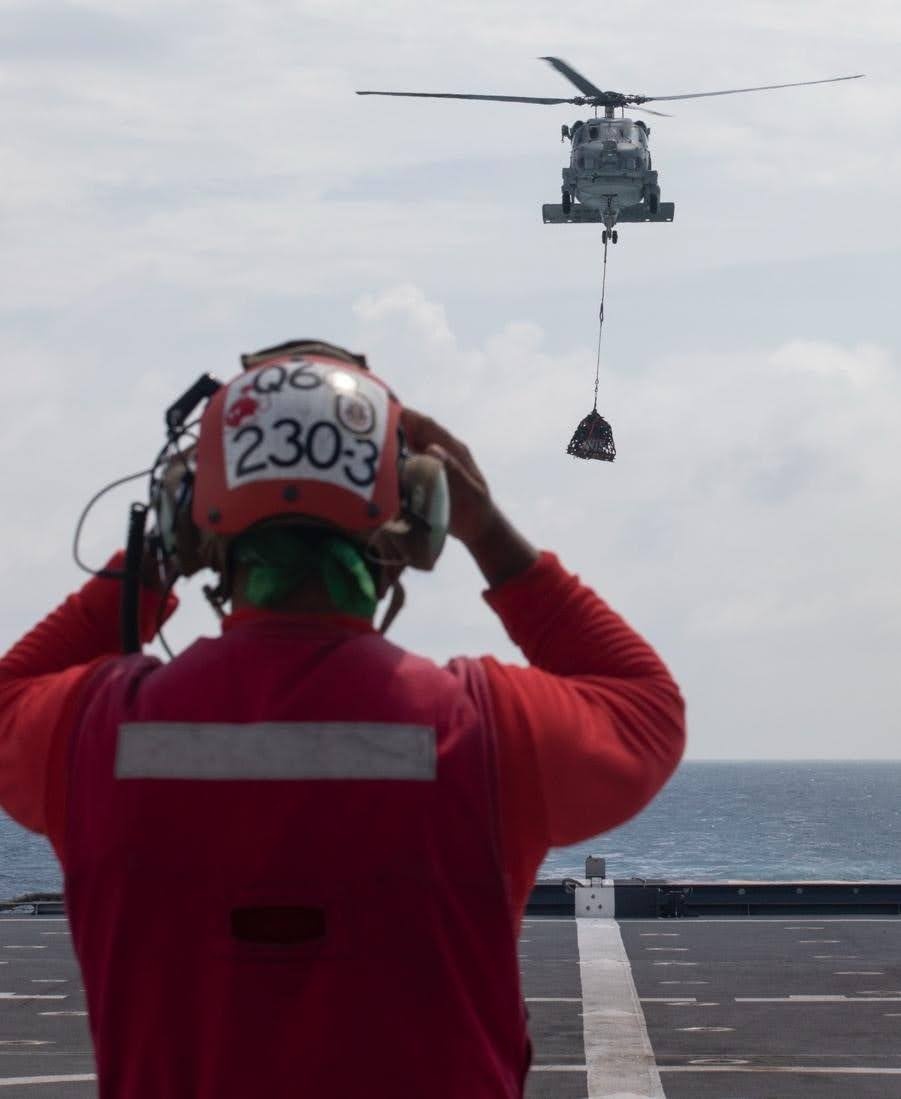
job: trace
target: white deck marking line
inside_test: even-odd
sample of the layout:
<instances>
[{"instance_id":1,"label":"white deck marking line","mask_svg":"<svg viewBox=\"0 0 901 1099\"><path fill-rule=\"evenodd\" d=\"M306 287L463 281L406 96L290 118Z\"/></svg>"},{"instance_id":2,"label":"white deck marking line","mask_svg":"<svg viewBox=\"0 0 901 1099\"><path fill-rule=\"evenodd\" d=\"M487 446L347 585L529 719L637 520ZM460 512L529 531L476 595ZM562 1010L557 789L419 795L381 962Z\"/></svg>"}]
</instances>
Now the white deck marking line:
<instances>
[{"instance_id":1,"label":"white deck marking line","mask_svg":"<svg viewBox=\"0 0 901 1099\"><path fill-rule=\"evenodd\" d=\"M671 933L649 932L640 932L640 937L680 937L680 933Z\"/></svg>"},{"instance_id":2,"label":"white deck marking line","mask_svg":"<svg viewBox=\"0 0 901 1099\"><path fill-rule=\"evenodd\" d=\"M0 1000L63 1000L67 998L67 994L18 994L6 992L0 992Z\"/></svg>"},{"instance_id":3,"label":"white deck marking line","mask_svg":"<svg viewBox=\"0 0 901 1099\"><path fill-rule=\"evenodd\" d=\"M584 1048L586 1055L589 1099L665 1099L648 1033L619 926L613 919L581 918L576 921L582 986Z\"/></svg>"},{"instance_id":4,"label":"white deck marking line","mask_svg":"<svg viewBox=\"0 0 901 1099\"><path fill-rule=\"evenodd\" d=\"M12 1039L0 1039L0 1046L25 1046L30 1047L39 1046L43 1046L57 1043L47 1040Z\"/></svg>"},{"instance_id":5,"label":"white deck marking line","mask_svg":"<svg viewBox=\"0 0 901 1099\"><path fill-rule=\"evenodd\" d=\"M33 983L67 983L67 979L59 978L45 978L41 979L31 979Z\"/></svg>"},{"instance_id":6,"label":"white deck marking line","mask_svg":"<svg viewBox=\"0 0 901 1099\"><path fill-rule=\"evenodd\" d=\"M557 1003L561 1002L570 1003L581 1003L581 997L524 997L526 1003L542 1002L545 1003Z\"/></svg>"},{"instance_id":7,"label":"white deck marking line","mask_svg":"<svg viewBox=\"0 0 901 1099\"><path fill-rule=\"evenodd\" d=\"M729 1032L733 1032L735 1028L724 1026L688 1026L676 1028L681 1032L716 1033Z\"/></svg>"},{"instance_id":8,"label":"white deck marking line","mask_svg":"<svg viewBox=\"0 0 901 1099\"><path fill-rule=\"evenodd\" d=\"M710 923L740 924L757 923L785 924L785 917L771 917L755 916L750 918L743 916L733 916L729 917L691 917L691 925ZM878 922L896 924L901 930L901 919L897 916L871 917L858 917L824 916L819 917L826 920L826 926L844 923L871 923ZM653 917L641 918L629 918L629 925L658 924L662 922L660 917Z\"/></svg>"},{"instance_id":9,"label":"white deck marking line","mask_svg":"<svg viewBox=\"0 0 901 1099\"><path fill-rule=\"evenodd\" d=\"M535 1064L533 1063L530 1068L530 1072L586 1072L588 1067L584 1064L574 1064L570 1065L564 1064Z\"/></svg>"},{"instance_id":10,"label":"white deck marking line","mask_svg":"<svg viewBox=\"0 0 901 1099\"><path fill-rule=\"evenodd\" d=\"M696 1003L696 997L688 997L668 996L666 997L640 997L640 1002L665 1003L675 1004L676 1003Z\"/></svg>"},{"instance_id":11,"label":"white deck marking line","mask_svg":"<svg viewBox=\"0 0 901 1099\"><path fill-rule=\"evenodd\" d=\"M92 1082L97 1080L96 1074L74 1074L71 1075L33 1076L27 1077L14 1077L0 1078L0 1087L4 1087L76 1082Z\"/></svg>"},{"instance_id":12,"label":"white deck marking line","mask_svg":"<svg viewBox=\"0 0 901 1099\"><path fill-rule=\"evenodd\" d=\"M692 925L707 923L745 924L754 923L784 924L784 917L742 916L719 918L692 917ZM897 916L875 917L850 917L826 916L826 928L840 924L873 923L882 923L897 924L901 929L901 920ZM632 920L630 919L630 923L642 922L638 919ZM648 920L644 922L656 922L653 920Z\"/></svg>"},{"instance_id":13,"label":"white deck marking line","mask_svg":"<svg viewBox=\"0 0 901 1099\"><path fill-rule=\"evenodd\" d=\"M825 925L786 925L785 930L817 930L815 931L825 930Z\"/></svg>"},{"instance_id":14,"label":"white deck marking line","mask_svg":"<svg viewBox=\"0 0 901 1099\"><path fill-rule=\"evenodd\" d=\"M686 947L664 946L647 946L643 948L648 951L679 952L687 952L690 948Z\"/></svg>"},{"instance_id":15,"label":"white deck marking line","mask_svg":"<svg viewBox=\"0 0 901 1099\"><path fill-rule=\"evenodd\" d=\"M744 1065L738 1064L689 1064L685 1065L668 1066L664 1065L658 1066L660 1072L672 1073L677 1072L708 1072L751 1073L766 1074L771 1073L804 1075L811 1074L827 1076L832 1075L901 1075L901 1067L856 1067L844 1066L828 1067Z\"/></svg>"},{"instance_id":16,"label":"white deck marking line","mask_svg":"<svg viewBox=\"0 0 901 1099\"><path fill-rule=\"evenodd\" d=\"M16 944L14 945L4 945L2 949L11 950L44 950L48 949L47 944L35 945L22 945Z\"/></svg>"},{"instance_id":17,"label":"white deck marking line","mask_svg":"<svg viewBox=\"0 0 901 1099\"><path fill-rule=\"evenodd\" d=\"M44 1011L37 1013L42 1016L87 1016L87 1011L71 1010L67 1011Z\"/></svg>"},{"instance_id":18,"label":"white deck marking line","mask_svg":"<svg viewBox=\"0 0 901 1099\"><path fill-rule=\"evenodd\" d=\"M885 971L835 971L835 975L885 975Z\"/></svg>"},{"instance_id":19,"label":"white deck marking line","mask_svg":"<svg viewBox=\"0 0 901 1099\"><path fill-rule=\"evenodd\" d=\"M657 966L697 966L699 962L693 962L674 960L667 960L663 961L656 961L651 964Z\"/></svg>"},{"instance_id":20,"label":"white deck marking line","mask_svg":"<svg viewBox=\"0 0 901 1099\"><path fill-rule=\"evenodd\" d=\"M842 994L825 994L823 995L794 995L786 997L734 997L736 1003L789 1003L805 1005L816 1003L838 1003L843 1004L884 1002L901 1003L901 996L849 996Z\"/></svg>"},{"instance_id":21,"label":"white deck marking line","mask_svg":"<svg viewBox=\"0 0 901 1099\"><path fill-rule=\"evenodd\" d=\"M812 940L798 940L799 944L837 944L842 940L830 939L814 939Z\"/></svg>"},{"instance_id":22,"label":"white deck marking line","mask_svg":"<svg viewBox=\"0 0 901 1099\"><path fill-rule=\"evenodd\" d=\"M66 917L38 917L30 916L25 918L19 917L0 917L0 927L14 923L27 923L34 927L36 922L44 923L67 922Z\"/></svg>"}]
</instances>

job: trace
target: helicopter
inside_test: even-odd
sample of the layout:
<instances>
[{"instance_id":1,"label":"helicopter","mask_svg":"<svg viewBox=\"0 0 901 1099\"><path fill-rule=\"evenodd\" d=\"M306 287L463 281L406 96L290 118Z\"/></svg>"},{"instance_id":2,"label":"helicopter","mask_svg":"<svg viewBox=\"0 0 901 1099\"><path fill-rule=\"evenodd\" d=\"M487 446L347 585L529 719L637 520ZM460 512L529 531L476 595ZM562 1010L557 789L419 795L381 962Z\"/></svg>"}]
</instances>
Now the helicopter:
<instances>
[{"instance_id":1,"label":"helicopter","mask_svg":"<svg viewBox=\"0 0 901 1099\"><path fill-rule=\"evenodd\" d=\"M580 120L561 127L561 139L571 142L570 166L563 169L561 203L542 205L544 223L604 223L603 244L618 242L617 222L672 222L675 210L674 202L661 202L657 171L653 169L649 145L650 128L644 121L625 118L625 108L662 117L670 116L642 105L649 102L670 101L821 84L861 78L864 74L790 83L696 93L660 96L603 91L558 57L541 57L584 94L569 98L536 97L451 93L357 91L357 95L376 95L493 101L549 105L570 104L594 108L594 117L587 122ZM603 106L604 114L600 119L597 110Z\"/></svg>"}]
</instances>

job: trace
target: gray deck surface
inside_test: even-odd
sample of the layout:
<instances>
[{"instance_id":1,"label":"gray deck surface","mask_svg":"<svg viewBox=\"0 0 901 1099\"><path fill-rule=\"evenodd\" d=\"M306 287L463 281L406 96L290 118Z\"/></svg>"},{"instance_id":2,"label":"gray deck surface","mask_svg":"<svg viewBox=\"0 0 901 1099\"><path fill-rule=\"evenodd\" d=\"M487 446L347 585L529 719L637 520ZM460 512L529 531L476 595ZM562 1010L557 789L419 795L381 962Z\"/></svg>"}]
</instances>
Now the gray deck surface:
<instances>
[{"instance_id":1,"label":"gray deck surface","mask_svg":"<svg viewBox=\"0 0 901 1099\"><path fill-rule=\"evenodd\" d=\"M780 917L622 921L619 925L667 1099L839 1099L901 1099L901 918ZM82 987L64 919L26 916L0 919L0 1099L96 1099L94 1082L7 1083L17 1078L83 1075L93 1071ZM526 918L520 943L523 984L536 1051L527 1094L530 1099L586 1099L588 1092L582 1024L580 963L575 919Z\"/></svg>"},{"instance_id":2,"label":"gray deck surface","mask_svg":"<svg viewBox=\"0 0 901 1099\"><path fill-rule=\"evenodd\" d=\"M776 918L622 921L622 931L667 1099L698 1097L846 1097L882 1099L901 1097L901 918ZM649 1002L670 994L694 999L685 1003ZM752 1072L723 1072L733 1060ZM846 1073L841 1069L878 1070Z\"/></svg>"},{"instance_id":3,"label":"gray deck surface","mask_svg":"<svg viewBox=\"0 0 901 1099\"><path fill-rule=\"evenodd\" d=\"M95 1099L97 1092L95 1083L50 1083L38 1085L5 1085L2 1081L22 1077L72 1076L94 1073L94 1064L87 1024L82 981L73 953L65 918L24 916L0 917L0 1086L1 1099Z\"/></svg>"}]
</instances>

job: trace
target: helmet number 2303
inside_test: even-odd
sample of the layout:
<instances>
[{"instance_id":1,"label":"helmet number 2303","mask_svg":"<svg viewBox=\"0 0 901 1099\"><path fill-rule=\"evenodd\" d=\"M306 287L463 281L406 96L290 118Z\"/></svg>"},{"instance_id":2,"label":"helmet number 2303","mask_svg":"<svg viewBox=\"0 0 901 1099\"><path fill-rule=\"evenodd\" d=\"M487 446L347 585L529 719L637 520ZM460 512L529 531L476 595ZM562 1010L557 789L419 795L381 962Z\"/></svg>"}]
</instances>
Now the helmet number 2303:
<instances>
[{"instance_id":1,"label":"helmet number 2303","mask_svg":"<svg viewBox=\"0 0 901 1099\"><path fill-rule=\"evenodd\" d=\"M283 417L273 422L268 433L256 424L245 425L232 437L235 444L245 443L237 457L235 472L236 479L263 474L272 467L278 470L293 468L305 462L318 471L330 470L342 461L341 472L355 487L366 488L376 480L379 449L371 439L356 437L349 440L332 421L318 420L305 429L300 421L292 417Z\"/></svg>"}]
</instances>

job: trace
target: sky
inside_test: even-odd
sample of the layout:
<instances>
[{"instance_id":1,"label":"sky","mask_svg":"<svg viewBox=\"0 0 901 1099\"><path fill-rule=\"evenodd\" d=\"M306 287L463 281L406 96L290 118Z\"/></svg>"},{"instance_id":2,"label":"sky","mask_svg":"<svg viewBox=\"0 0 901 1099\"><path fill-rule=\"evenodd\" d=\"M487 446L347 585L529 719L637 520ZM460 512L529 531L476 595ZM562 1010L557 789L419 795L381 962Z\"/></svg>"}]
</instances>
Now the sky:
<instances>
[{"instance_id":1,"label":"sky","mask_svg":"<svg viewBox=\"0 0 901 1099\"><path fill-rule=\"evenodd\" d=\"M363 352L405 402L433 414L470 445L502 506L530 539L561 557L659 648L688 700L690 758L901 758L901 712L894 695L901 649L901 345L898 334L901 8L892 0L754 0L597 4L451 0L438 9L410 1L93 0L0 2L0 326L3 342L0 454L6 474L2 514L0 647L10 644L83 579L70 559L71 535L82 505L106 481L147 466L163 440L163 410L202 372L234 376L239 354L295 337L319 336ZM580 108L355 97L355 88L566 96L574 90L540 59L560 55L601 87L660 95L867 73L865 81L669 104L672 119L648 118L663 200L677 204L672 225L624 225L610 257L599 407L615 428L616 463L578 462L563 453L574 426L591 408L602 254L598 226L543 226L540 204L557 200L567 154L559 127L587 114ZM462 548L450 546L433 575L409 575L407 607L391 632L395 640L441 661L460 652L521 659L480 596L481 580ZM98 567L121 540L133 487L112 495L90 516L84 552ZM193 580L167 634L176 648L217 629Z\"/></svg>"}]
</instances>

